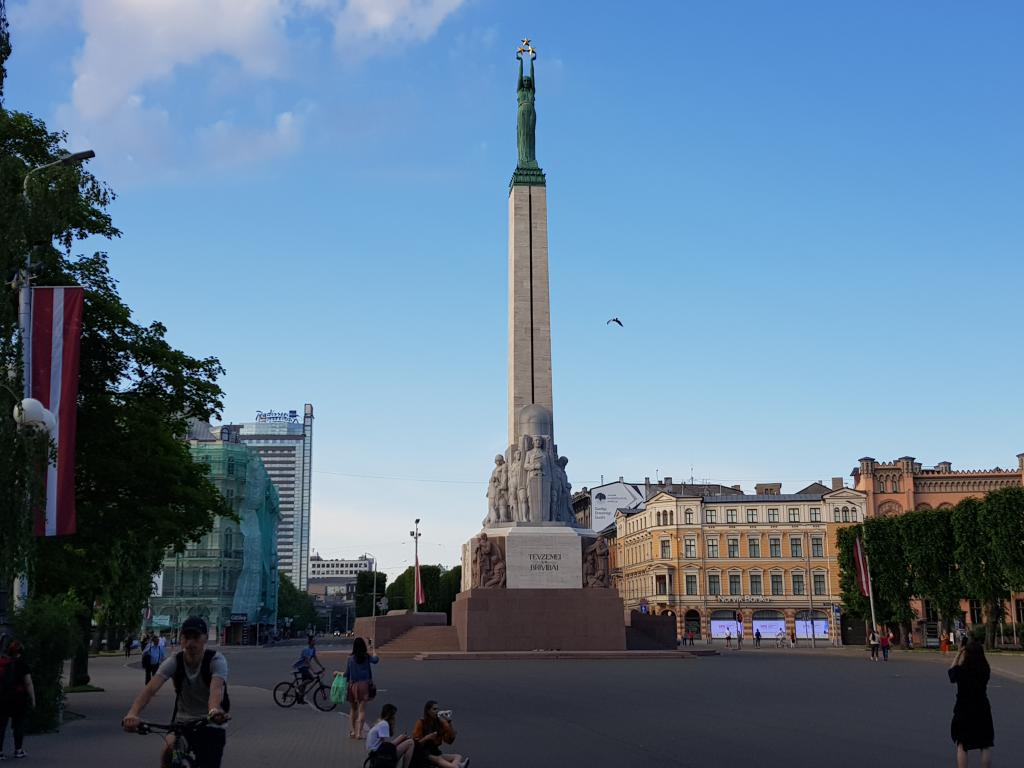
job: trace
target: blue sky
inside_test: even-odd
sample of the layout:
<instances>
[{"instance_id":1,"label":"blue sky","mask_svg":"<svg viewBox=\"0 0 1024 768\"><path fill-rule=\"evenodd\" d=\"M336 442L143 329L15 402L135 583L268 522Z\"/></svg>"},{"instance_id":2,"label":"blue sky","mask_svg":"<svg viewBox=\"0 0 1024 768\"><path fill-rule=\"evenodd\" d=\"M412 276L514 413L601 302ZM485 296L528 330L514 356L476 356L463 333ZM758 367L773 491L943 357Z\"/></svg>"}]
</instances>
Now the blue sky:
<instances>
[{"instance_id":1,"label":"blue sky","mask_svg":"<svg viewBox=\"0 0 1024 768\"><path fill-rule=\"evenodd\" d=\"M106 245L124 295L142 321L165 321L173 342L195 355L217 355L228 369L226 419L249 420L257 409L317 408L312 541L328 557L374 552L391 574L411 563L410 522L422 517L424 561L450 564L485 514L484 491L494 454L505 448L507 183L515 164L515 46L528 33L538 50L538 157L548 176L556 435L575 488L618 477L693 476L731 484L781 480L787 490L849 472L859 457L916 456L928 466L947 458L960 468L1011 466L1024 445L1018 324L1024 253L1023 7L1015 2L588 3L426 0L8 0L13 46L6 103L71 132L70 148L94 147L93 170L119 193L111 212L125 236Z\"/></svg>"}]
</instances>

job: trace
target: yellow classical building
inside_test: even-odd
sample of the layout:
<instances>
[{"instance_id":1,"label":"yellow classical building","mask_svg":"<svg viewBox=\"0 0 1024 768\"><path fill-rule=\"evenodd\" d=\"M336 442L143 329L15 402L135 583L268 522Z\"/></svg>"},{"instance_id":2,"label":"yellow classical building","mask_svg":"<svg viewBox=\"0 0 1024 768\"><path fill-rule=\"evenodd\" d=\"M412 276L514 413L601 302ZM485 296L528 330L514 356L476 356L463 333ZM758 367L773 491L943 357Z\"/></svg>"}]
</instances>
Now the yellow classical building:
<instances>
[{"instance_id":1,"label":"yellow classical building","mask_svg":"<svg viewBox=\"0 0 1024 768\"><path fill-rule=\"evenodd\" d=\"M866 493L843 487L842 479L834 478L831 489L817 482L793 494L781 494L781 483L759 484L754 494L701 494L699 486L681 485L653 493L639 510L620 510L616 515L615 555L612 575L627 608L676 616L680 636L690 632L702 639L742 636L748 643L759 630L763 643L792 636L839 644L842 626L836 536L839 527L864 521Z\"/></svg>"}]
</instances>

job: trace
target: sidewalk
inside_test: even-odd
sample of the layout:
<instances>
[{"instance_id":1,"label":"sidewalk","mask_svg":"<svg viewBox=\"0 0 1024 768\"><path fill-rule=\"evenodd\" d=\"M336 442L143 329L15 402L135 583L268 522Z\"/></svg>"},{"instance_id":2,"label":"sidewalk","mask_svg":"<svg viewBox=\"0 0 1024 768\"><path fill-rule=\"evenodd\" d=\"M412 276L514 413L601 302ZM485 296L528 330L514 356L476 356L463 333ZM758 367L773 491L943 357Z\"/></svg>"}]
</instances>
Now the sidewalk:
<instances>
[{"instance_id":1,"label":"sidewalk","mask_svg":"<svg viewBox=\"0 0 1024 768\"><path fill-rule=\"evenodd\" d=\"M143 684L143 674L135 662L127 668L121 658L93 658L90 662L91 683L106 689L102 692L68 694L67 710L86 716L64 725L58 734L27 735L25 745L32 766L80 766L84 768L107 768L112 765L157 766L161 745L159 736L127 734L120 729L120 721ZM289 763L311 766L360 766L364 758L364 742L348 739L348 714L323 713L312 707L279 708L272 703L270 689L229 684L233 717L238 719L229 725L225 764L276 767L282 764L281 755L287 754ZM152 721L168 721L173 704L173 688L168 682L144 713L142 718Z\"/></svg>"}]
</instances>

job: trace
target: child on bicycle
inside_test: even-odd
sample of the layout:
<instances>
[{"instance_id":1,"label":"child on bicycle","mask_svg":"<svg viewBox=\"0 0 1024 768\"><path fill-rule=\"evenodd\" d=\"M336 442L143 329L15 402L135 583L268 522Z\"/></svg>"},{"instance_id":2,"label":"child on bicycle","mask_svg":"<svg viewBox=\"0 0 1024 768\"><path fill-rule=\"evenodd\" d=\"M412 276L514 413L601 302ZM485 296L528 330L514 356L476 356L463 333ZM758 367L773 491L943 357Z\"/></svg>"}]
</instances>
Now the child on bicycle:
<instances>
[{"instance_id":1,"label":"child on bicycle","mask_svg":"<svg viewBox=\"0 0 1024 768\"><path fill-rule=\"evenodd\" d=\"M307 647L303 649L298 660L292 665L295 672L301 676L302 684L297 686L298 694L298 704L304 703L304 695L308 687L308 683L315 678L310 668L314 662L319 669L316 670L317 674L321 673L325 669L316 657L315 636L311 635L308 638L308 643Z\"/></svg>"},{"instance_id":2,"label":"child on bicycle","mask_svg":"<svg viewBox=\"0 0 1024 768\"><path fill-rule=\"evenodd\" d=\"M226 741L226 732L223 725L230 718L226 711L226 686L228 667L225 657L218 652L206 651L208 632L206 623L201 617L189 617L182 624L180 634L182 650L165 660L160 666L153 677L137 696L122 721L122 727L129 732L137 731L141 723L140 714L164 684L169 680L174 680L176 689L175 708L172 720L179 723L207 717L210 723L197 728L189 737L189 743L196 755L196 768L220 768ZM164 750L164 761L169 760L172 745L169 741Z\"/></svg>"}]
</instances>

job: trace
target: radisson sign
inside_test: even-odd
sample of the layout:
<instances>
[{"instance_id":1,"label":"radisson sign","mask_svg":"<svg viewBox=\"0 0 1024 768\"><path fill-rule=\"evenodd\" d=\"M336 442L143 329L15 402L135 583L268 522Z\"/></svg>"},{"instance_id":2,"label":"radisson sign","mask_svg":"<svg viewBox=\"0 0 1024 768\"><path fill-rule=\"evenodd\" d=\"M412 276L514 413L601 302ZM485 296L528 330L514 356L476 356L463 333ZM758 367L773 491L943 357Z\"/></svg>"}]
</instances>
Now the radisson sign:
<instances>
[{"instance_id":1,"label":"radisson sign","mask_svg":"<svg viewBox=\"0 0 1024 768\"><path fill-rule=\"evenodd\" d=\"M283 411L271 411L257 411L255 421L258 423L299 423L299 419L297 410Z\"/></svg>"}]
</instances>

